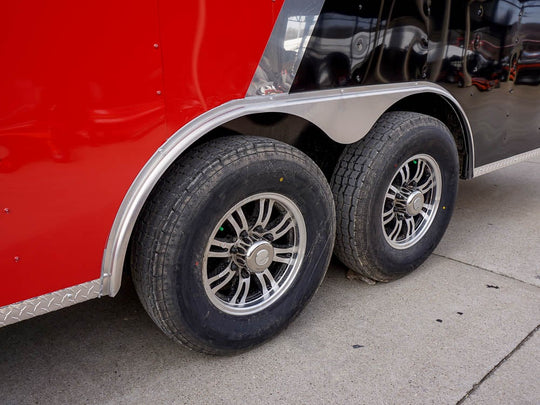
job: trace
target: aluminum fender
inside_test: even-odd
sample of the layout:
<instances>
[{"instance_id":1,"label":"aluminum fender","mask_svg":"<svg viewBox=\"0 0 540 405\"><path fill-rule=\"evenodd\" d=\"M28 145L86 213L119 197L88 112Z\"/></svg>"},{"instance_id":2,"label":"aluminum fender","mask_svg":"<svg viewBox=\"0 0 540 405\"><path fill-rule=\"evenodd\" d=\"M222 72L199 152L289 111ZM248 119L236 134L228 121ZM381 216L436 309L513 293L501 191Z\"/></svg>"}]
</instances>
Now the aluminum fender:
<instances>
[{"instance_id":1,"label":"aluminum fender","mask_svg":"<svg viewBox=\"0 0 540 405\"><path fill-rule=\"evenodd\" d=\"M417 82L382 85L364 86L360 88L353 88L306 93L288 96L283 102L282 97L274 96L272 101L277 104L268 106L267 112L280 112L297 115L315 124L337 143L348 144L353 143L363 138L383 113L396 103L404 98L412 95L429 93L443 96L456 109L465 132L470 140L471 152L473 152L472 133L468 120L463 110L455 98L446 90L440 86L429 82Z\"/></svg>"},{"instance_id":2,"label":"aluminum fender","mask_svg":"<svg viewBox=\"0 0 540 405\"><path fill-rule=\"evenodd\" d=\"M440 95L450 103L458 114L468 141L468 150L472 160L474 153L474 149L469 122L462 108L452 95L442 87L428 82L417 82L382 85L366 86L359 88L337 89L305 93L284 94L262 97L254 97L228 102L201 115L177 131L160 147L143 168L134 181L124 199L117 214L109 236L102 263L103 295L115 296L120 287L123 267L128 244L135 222L150 192L167 169L187 148L211 130L232 120L250 114L276 112L291 114L306 119L323 130L330 138L339 143L346 144L356 142L365 136L378 118L394 104L404 98L415 94L428 93Z\"/></svg>"}]
</instances>

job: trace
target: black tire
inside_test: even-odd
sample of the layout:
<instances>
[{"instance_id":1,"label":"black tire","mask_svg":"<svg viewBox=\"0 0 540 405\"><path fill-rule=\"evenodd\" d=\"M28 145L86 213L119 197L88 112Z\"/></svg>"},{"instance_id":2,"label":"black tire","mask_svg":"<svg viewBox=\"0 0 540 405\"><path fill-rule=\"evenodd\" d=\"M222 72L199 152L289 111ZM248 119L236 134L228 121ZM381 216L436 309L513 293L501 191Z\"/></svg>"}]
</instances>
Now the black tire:
<instances>
[{"instance_id":1,"label":"black tire","mask_svg":"<svg viewBox=\"0 0 540 405\"><path fill-rule=\"evenodd\" d=\"M348 267L368 278L378 281L390 281L406 275L416 268L430 255L444 234L451 217L457 192L458 172L459 167L457 149L452 135L444 124L432 117L412 112L391 112L383 115L364 139L345 148L334 171L331 182L336 205L337 223L335 255ZM429 182L436 184L432 188Z\"/></svg>"},{"instance_id":2,"label":"black tire","mask_svg":"<svg viewBox=\"0 0 540 405\"><path fill-rule=\"evenodd\" d=\"M235 136L215 140L194 148L173 165L159 182L146 204L135 228L132 244L131 266L135 287L144 307L155 322L168 336L192 349L211 354L226 354L253 347L279 332L303 309L323 280L332 253L335 234L335 214L332 194L328 183L316 164L300 151L286 144L264 138Z\"/></svg>"}]
</instances>

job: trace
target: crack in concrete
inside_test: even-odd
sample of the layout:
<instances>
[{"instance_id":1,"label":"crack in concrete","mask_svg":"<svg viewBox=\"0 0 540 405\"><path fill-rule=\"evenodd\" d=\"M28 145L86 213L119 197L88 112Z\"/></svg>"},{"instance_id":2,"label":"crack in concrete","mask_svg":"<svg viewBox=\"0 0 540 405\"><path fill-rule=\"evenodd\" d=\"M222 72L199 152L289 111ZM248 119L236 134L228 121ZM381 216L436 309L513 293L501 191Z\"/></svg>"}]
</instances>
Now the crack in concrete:
<instances>
[{"instance_id":1,"label":"crack in concrete","mask_svg":"<svg viewBox=\"0 0 540 405\"><path fill-rule=\"evenodd\" d=\"M460 405L464 403L469 397L473 393L480 387L482 383L486 380L507 360L516 352L540 329L540 325L537 325L517 346L493 367L481 380L474 384L470 390L455 404ZM439 254L433 253L433 255L446 259L484 271L488 272L507 278L511 280L520 282L527 285L539 288L538 286L522 280L513 277L508 275L499 273L493 270L487 269L477 265L467 263L463 261Z\"/></svg>"},{"instance_id":2,"label":"crack in concrete","mask_svg":"<svg viewBox=\"0 0 540 405\"><path fill-rule=\"evenodd\" d=\"M540 287L536 285L526 281L513 277L503 273L500 273L494 270L489 269L463 261L446 256L440 254L434 253L432 253L432 255L447 259L455 262L481 270L495 274L509 279L523 283L529 286L534 286L532 287L540 288Z\"/></svg>"},{"instance_id":3,"label":"crack in concrete","mask_svg":"<svg viewBox=\"0 0 540 405\"><path fill-rule=\"evenodd\" d=\"M473 386L455 405L460 405L464 403L469 397L473 393L478 389L482 383L486 380L505 362L526 343L540 328L540 323L509 353L492 368L480 381L473 385Z\"/></svg>"}]
</instances>

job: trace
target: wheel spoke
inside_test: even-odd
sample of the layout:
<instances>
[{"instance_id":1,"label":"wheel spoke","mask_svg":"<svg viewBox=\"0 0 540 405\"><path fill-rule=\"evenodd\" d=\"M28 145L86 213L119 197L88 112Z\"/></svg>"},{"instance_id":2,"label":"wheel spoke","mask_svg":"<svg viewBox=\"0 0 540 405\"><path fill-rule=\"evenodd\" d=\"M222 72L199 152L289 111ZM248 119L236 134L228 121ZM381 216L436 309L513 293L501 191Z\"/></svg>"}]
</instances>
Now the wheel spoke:
<instances>
[{"instance_id":1,"label":"wheel spoke","mask_svg":"<svg viewBox=\"0 0 540 405\"><path fill-rule=\"evenodd\" d=\"M390 192L390 190L393 194L392 193L392 198L396 198L396 195L399 194L399 191L397 187L392 185L391 184L389 188L388 186L388 191L386 192L387 196Z\"/></svg>"},{"instance_id":2,"label":"wheel spoke","mask_svg":"<svg viewBox=\"0 0 540 405\"><path fill-rule=\"evenodd\" d=\"M274 238L274 240L276 240L280 238L284 235L293 227L294 227L294 222L289 214L286 214L280 222L280 223L273 228L269 230L269 234L270 232Z\"/></svg>"},{"instance_id":3,"label":"wheel spoke","mask_svg":"<svg viewBox=\"0 0 540 405\"><path fill-rule=\"evenodd\" d=\"M397 195L399 192L399 191L396 186L390 185L389 189L388 189L386 194L385 197L392 200L395 200Z\"/></svg>"},{"instance_id":4,"label":"wheel spoke","mask_svg":"<svg viewBox=\"0 0 540 405\"><path fill-rule=\"evenodd\" d=\"M407 227L406 234L406 238L409 238L414 233L415 229L415 223L414 218L410 217L408 217L404 219Z\"/></svg>"},{"instance_id":5,"label":"wheel spoke","mask_svg":"<svg viewBox=\"0 0 540 405\"><path fill-rule=\"evenodd\" d=\"M291 222L284 228L279 232L275 234L275 240L276 240L280 238L284 235L291 229L294 227L294 223L291 219Z\"/></svg>"},{"instance_id":6,"label":"wheel spoke","mask_svg":"<svg viewBox=\"0 0 540 405\"><path fill-rule=\"evenodd\" d=\"M417 183L420 181L424 174L425 169L427 165L426 164L423 160L419 160L418 163L417 169L415 175L411 180Z\"/></svg>"},{"instance_id":7,"label":"wheel spoke","mask_svg":"<svg viewBox=\"0 0 540 405\"><path fill-rule=\"evenodd\" d=\"M228 251L218 251L220 252L213 251L209 251L207 255L210 258L225 258L230 257L230 252Z\"/></svg>"},{"instance_id":8,"label":"wheel spoke","mask_svg":"<svg viewBox=\"0 0 540 405\"><path fill-rule=\"evenodd\" d=\"M425 194L429 191L434 188L435 184L435 183L431 177L427 179L426 182L421 185L418 186L418 189L424 194Z\"/></svg>"},{"instance_id":9,"label":"wheel spoke","mask_svg":"<svg viewBox=\"0 0 540 405\"><path fill-rule=\"evenodd\" d=\"M256 275L258 279L262 289L262 294L263 296L267 296L270 290L268 290L268 287L267 287L265 278L263 274L264 273L257 273Z\"/></svg>"},{"instance_id":10,"label":"wheel spoke","mask_svg":"<svg viewBox=\"0 0 540 405\"><path fill-rule=\"evenodd\" d=\"M231 224L235 231L236 235L237 236L239 237L242 231L241 227L233 216L232 213L227 219L227 221Z\"/></svg>"},{"instance_id":11,"label":"wheel spoke","mask_svg":"<svg viewBox=\"0 0 540 405\"><path fill-rule=\"evenodd\" d=\"M291 258L287 258L276 256L273 257L273 262L277 262L285 264L289 264L291 260Z\"/></svg>"},{"instance_id":12,"label":"wheel spoke","mask_svg":"<svg viewBox=\"0 0 540 405\"><path fill-rule=\"evenodd\" d=\"M274 256L271 261L287 264L291 262L290 261L298 251L298 249L295 245L291 247L287 248L274 248ZM285 257L279 256L277 255L290 255L289 257Z\"/></svg>"},{"instance_id":13,"label":"wheel spoke","mask_svg":"<svg viewBox=\"0 0 540 405\"><path fill-rule=\"evenodd\" d=\"M247 220L243 211L241 207L237 208L232 214L228 216L227 220L231 225L234 229L237 236L239 237L242 232L248 230L248 225ZM240 220L240 223L238 223L237 219L236 219L234 214L236 214Z\"/></svg>"},{"instance_id":14,"label":"wheel spoke","mask_svg":"<svg viewBox=\"0 0 540 405\"><path fill-rule=\"evenodd\" d=\"M383 213L383 225L385 225L392 221L395 217L395 213L393 208L391 208L391 209Z\"/></svg>"},{"instance_id":15,"label":"wheel spoke","mask_svg":"<svg viewBox=\"0 0 540 405\"><path fill-rule=\"evenodd\" d=\"M218 240L214 238L210 242L211 246L216 246L220 248L230 250L234 244L233 242L227 242Z\"/></svg>"},{"instance_id":16,"label":"wheel spoke","mask_svg":"<svg viewBox=\"0 0 540 405\"><path fill-rule=\"evenodd\" d=\"M242 206L235 211L235 212L239 217L240 218L242 230L246 230L247 231L249 227L248 224L247 220L243 211Z\"/></svg>"},{"instance_id":17,"label":"wheel spoke","mask_svg":"<svg viewBox=\"0 0 540 405\"><path fill-rule=\"evenodd\" d=\"M277 283L268 269L267 269L261 273L256 274L260 284L261 284L263 292L263 296L267 296L272 290L275 291L279 287ZM270 282L271 288L270 290L268 289L267 284L267 280Z\"/></svg>"},{"instance_id":18,"label":"wheel spoke","mask_svg":"<svg viewBox=\"0 0 540 405\"><path fill-rule=\"evenodd\" d=\"M395 240L399 235L401 231L402 227L402 220L397 220L393 230L392 231L389 236L390 239Z\"/></svg>"},{"instance_id":19,"label":"wheel spoke","mask_svg":"<svg viewBox=\"0 0 540 405\"><path fill-rule=\"evenodd\" d=\"M410 170L408 164L404 164L399 171L400 174L402 179L402 184L409 182L410 174Z\"/></svg>"},{"instance_id":20,"label":"wheel spoke","mask_svg":"<svg viewBox=\"0 0 540 405\"><path fill-rule=\"evenodd\" d=\"M274 201L270 199L259 199L259 211L257 220L254 226L254 228L258 226L265 228L270 220L273 208ZM268 201L268 208L266 206Z\"/></svg>"},{"instance_id":21,"label":"wheel spoke","mask_svg":"<svg viewBox=\"0 0 540 405\"><path fill-rule=\"evenodd\" d=\"M243 291L242 296L239 302L239 304L245 304L249 290L251 277L250 279L250 277L245 278L239 277L239 281L237 289L233 297L230 302L233 304L236 304L239 297L242 291Z\"/></svg>"},{"instance_id":22,"label":"wheel spoke","mask_svg":"<svg viewBox=\"0 0 540 405\"><path fill-rule=\"evenodd\" d=\"M210 285L219 280L221 280L221 282L217 285L211 288L212 292L215 293L218 291L231 281L234 276L236 273L230 268L230 264L229 264L226 269L217 275L213 277L208 280L208 284Z\"/></svg>"},{"instance_id":23,"label":"wheel spoke","mask_svg":"<svg viewBox=\"0 0 540 405\"><path fill-rule=\"evenodd\" d=\"M275 256L279 254L290 254L292 255L298 252L298 248L295 246L290 246L292 247L284 248L274 248L274 254Z\"/></svg>"}]
</instances>

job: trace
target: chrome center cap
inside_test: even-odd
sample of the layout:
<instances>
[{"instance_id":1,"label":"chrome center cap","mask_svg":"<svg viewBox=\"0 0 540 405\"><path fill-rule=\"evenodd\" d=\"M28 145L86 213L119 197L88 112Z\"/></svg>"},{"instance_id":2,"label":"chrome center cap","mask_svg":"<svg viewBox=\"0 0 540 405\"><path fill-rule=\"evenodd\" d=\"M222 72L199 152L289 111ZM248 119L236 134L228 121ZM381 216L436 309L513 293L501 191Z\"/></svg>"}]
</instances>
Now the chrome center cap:
<instances>
[{"instance_id":1,"label":"chrome center cap","mask_svg":"<svg viewBox=\"0 0 540 405\"><path fill-rule=\"evenodd\" d=\"M413 192L407 197L406 206L406 210L409 215L412 216L418 215L421 211L425 201L424 196L419 190Z\"/></svg>"},{"instance_id":2,"label":"chrome center cap","mask_svg":"<svg viewBox=\"0 0 540 405\"><path fill-rule=\"evenodd\" d=\"M267 269L272 262L274 255L274 247L267 241L259 241L250 246L246 255L246 264L249 271L254 272L261 272Z\"/></svg>"}]
</instances>

